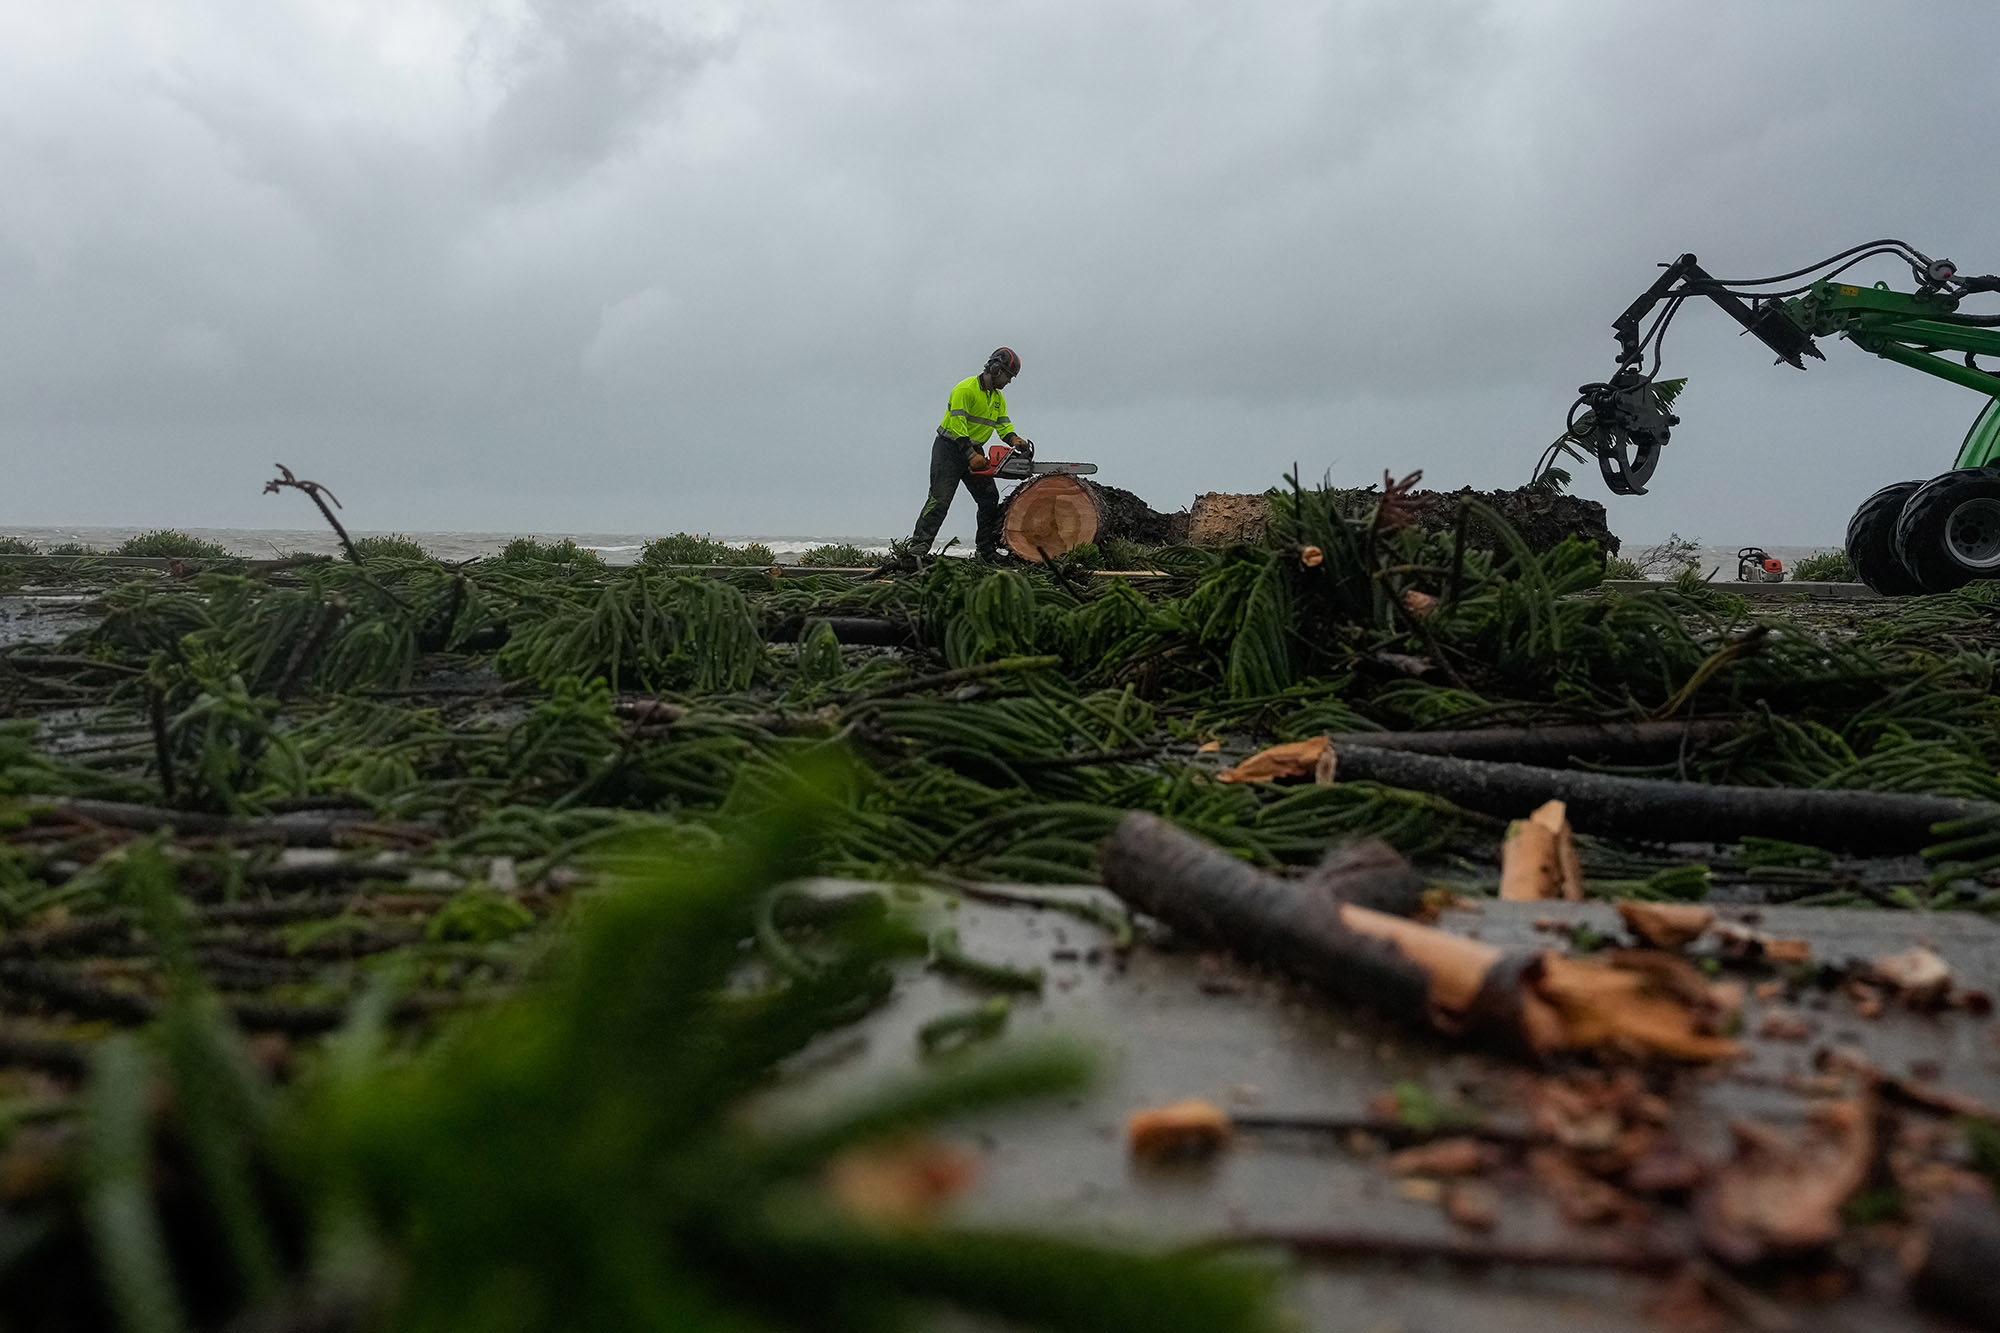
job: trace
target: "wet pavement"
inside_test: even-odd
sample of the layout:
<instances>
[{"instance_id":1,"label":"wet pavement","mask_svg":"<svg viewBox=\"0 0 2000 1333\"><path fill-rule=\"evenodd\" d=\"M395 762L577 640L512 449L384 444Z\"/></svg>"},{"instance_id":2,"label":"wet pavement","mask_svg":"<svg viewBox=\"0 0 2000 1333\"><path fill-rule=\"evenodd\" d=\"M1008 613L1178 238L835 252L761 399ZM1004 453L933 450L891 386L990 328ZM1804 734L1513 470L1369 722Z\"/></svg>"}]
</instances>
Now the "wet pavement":
<instances>
[{"instance_id":1,"label":"wet pavement","mask_svg":"<svg viewBox=\"0 0 2000 1333\"><path fill-rule=\"evenodd\" d=\"M998 1113L965 1127L983 1155L982 1184L963 1206L962 1220L1064 1225L1091 1236L1143 1237L1172 1244L1249 1231L1338 1231L1462 1244L1470 1235L1447 1219L1433 1195L1413 1197L1381 1165L1382 1146L1344 1133L1247 1131L1211 1162L1162 1168L1134 1163L1124 1141L1125 1118L1136 1109L1199 1096L1235 1114L1366 1119L1371 1103L1400 1082L1479 1109L1489 1127L1525 1126L1523 1064L1439 1040L1422 1027L1343 1007L1312 989L1216 954L1187 950L1155 935L1121 957L1104 931L1065 913L964 901L944 915L976 958L1046 971L1044 995L1015 1003L1007 1039L1074 1034L1102 1052L1102 1076L1092 1091L1067 1103ZM1812 1076L1816 1053L1834 1045L1857 1050L1882 1071L2000 1105L2000 1022L1955 1010L1932 1016L1894 1009L1867 1020L1841 992L1810 990L1792 1000L1747 998L1741 1030L1747 1055L1732 1066L1683 1074L1674 1091L1675 1127L1689 1147L1719 1159L1727 1149L1729 1120L1748 1115L1781 1127L1802 1125L1807 1101L1785 1082ZM1291 1299L1307 1328L1544 1330L1560 1319L1595 1329L1657 1328L1644 1306L1662 1290L1659 1280L1608 1272L1355 1259L1292 1264ZM2000 990L2000 927L1974 915L1831 909L1723 907L1720 915L1810 942L1815 962L1873 958L1926 942L1951 964L1960 987ZM912 966L889 1005L806 1055L773 1104L778 1112L835 1101L885 1074L919 1067L916 1033L927 1020L976 1005L986 991ZM1610 904L1487 902L1443 917L1442 927L1514 949L1560 948L1558 928L1582 925L1609 939L1624 936ZM1530 1248L1599 1247L1612 1233L1569 1226L1524 1171L1503 1169L1489 1177L1501 1196L1498 1227L1474 1240ZM1808 1308L1815 1333L1934 1328L1904 1302L1892 1271L1877 1263L1855 1290ZM1691 1230L1684 1209L1656 1205L1648 1233L1687 1246ZM1721 973L1753 983L1774 973L1754 967ZM1781 1012L1783 1037L1762 1035L1771 1012Z\"/></svg>"}]
</instances>

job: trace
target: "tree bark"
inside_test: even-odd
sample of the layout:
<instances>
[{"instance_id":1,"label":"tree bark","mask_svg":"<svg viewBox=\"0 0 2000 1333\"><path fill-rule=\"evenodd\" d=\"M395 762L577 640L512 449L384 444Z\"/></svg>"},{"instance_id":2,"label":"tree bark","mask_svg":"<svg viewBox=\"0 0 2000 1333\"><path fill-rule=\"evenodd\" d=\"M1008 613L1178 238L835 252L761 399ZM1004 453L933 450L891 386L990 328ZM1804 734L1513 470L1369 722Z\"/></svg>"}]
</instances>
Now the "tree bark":
<instances>
[{"instance_id":1,"label":"tree bark","mask_svg":"<svg viewBox=\"0 0 2000 1333\"><path fill-rule=\"evenodd\" d=\"M1688 722L1596 723L1405 732L1362 732L1335 734L1332 739L1337 754L1351 746L1471 759L1505 759L1520 763L1559 766L1578 756L1632 762L1654 757L1671 758L1684 745L1695 751L1731 736L1740 725L1732 719L1702 719Z\"/></svg>"}]
</instances>

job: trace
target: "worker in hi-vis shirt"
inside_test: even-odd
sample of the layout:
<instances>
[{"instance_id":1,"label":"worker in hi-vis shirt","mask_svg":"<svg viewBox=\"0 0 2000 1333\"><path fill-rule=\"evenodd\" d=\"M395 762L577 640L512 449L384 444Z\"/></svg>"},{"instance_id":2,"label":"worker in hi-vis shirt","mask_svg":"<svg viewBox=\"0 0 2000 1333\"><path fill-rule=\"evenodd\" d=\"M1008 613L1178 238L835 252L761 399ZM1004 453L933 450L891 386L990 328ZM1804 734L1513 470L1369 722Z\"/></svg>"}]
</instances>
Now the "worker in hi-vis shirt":
<instances>
[{"instance_id":1,"label":"worker in hi-vis shirt","mask_svg":"<svg viewBox=\"0 0 2000 1333\"><path fill-rule=\"evenodd\" d=\"M995 434L1021 454L1032 459L1032 442L1014 433L1002 390L1020 373L1021 359L1011 348L1000 347L990 355L981 373L958 382L951 392L947 412L938 426L931 453L928 498L911 535L910 554L919 557L928 554L944 520L960 483L971 493L977 509L976 552L984 560L998 556L1000 517L998 490L984 447Z\"/></svg>"}]
</instances>

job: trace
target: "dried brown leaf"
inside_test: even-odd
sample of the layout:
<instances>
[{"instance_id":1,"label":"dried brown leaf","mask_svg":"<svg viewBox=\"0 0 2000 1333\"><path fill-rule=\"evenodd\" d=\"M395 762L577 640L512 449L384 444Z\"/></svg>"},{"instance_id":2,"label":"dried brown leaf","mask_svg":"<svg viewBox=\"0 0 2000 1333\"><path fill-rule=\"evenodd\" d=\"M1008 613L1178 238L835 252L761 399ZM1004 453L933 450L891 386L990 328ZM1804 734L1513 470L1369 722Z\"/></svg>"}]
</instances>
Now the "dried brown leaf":
<instances>
[{"instance_id":1,"label":"dried brown leaf","mask_svg":"<svg viewBox=\"0 0 2000 1333\"><path fill-rule=\"evenodd\" d=\"M1550 1196L1562 1216L1573 1225L1584 1226L1604 1225L1643 1217L1644 1207L1623 1192L1587 1171L1565 1151L1553 1148L1537 1148L1528 1155L1529 1170Z\"/></svg>"},{"instance_id":2,"label":"dried brown leaf","mask_svg":"<svg viewBox=\"0 0 2000 1333\"><path fill-rule=\"evenodd\" d=\"M1497 1157L1492 1146L1470 1137L1459 1136L1413 1147L1394 1154L1385 1161L1385 1168L1394 1175L1462 1176L1478 1174L1492 1166Z\"/></svg>"},{"instance_id":3,"label":"dried brown leaf","mask_svg":"<svg viewBox=\"0 0 2000 1333\"><path fill-rule=\"evenodd\" d=\"M1872 1102L1860 1099L1816 1104L1804 1133L1796 1138L1756 1121L1733 1124L1734 1156L1713 1174L1696 1201L1696 1221L1706 1248L1729 1264L1746 1265L1771 1256L1805 1253L1828 1245L1840 1235L1844 1204L1867 1179L1875 1160L1876 1118Z\"/></svg>"}]
</instances>

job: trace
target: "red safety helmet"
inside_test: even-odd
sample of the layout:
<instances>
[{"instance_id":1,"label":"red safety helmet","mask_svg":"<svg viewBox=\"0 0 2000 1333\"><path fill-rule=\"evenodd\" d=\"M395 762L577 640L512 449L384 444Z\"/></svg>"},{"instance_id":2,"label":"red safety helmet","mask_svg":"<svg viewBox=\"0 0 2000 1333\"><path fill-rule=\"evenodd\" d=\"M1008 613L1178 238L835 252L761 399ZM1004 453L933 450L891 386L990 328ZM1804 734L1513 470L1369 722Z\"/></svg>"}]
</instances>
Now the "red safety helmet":
<instances>
[{"instance_id":1,"label":"red safety helmet","mask_svg":"<svg viewBox=\"0 0 2000 1333\"><path fill-rule=\"evenodd\" d=\"M1011 377L1019 376L1021 368L1021 359L1012 349L1002 346L992 352L986 363L986 370L1000 369Z\"/></svg>"}]
</instances>

